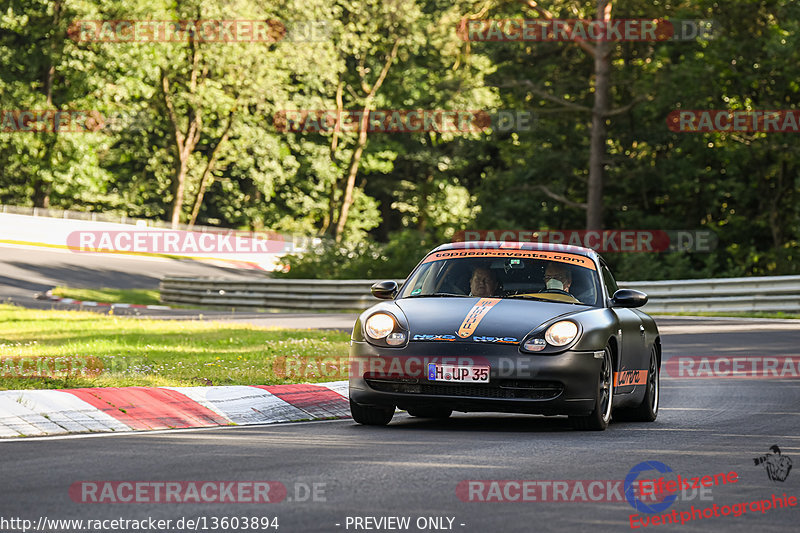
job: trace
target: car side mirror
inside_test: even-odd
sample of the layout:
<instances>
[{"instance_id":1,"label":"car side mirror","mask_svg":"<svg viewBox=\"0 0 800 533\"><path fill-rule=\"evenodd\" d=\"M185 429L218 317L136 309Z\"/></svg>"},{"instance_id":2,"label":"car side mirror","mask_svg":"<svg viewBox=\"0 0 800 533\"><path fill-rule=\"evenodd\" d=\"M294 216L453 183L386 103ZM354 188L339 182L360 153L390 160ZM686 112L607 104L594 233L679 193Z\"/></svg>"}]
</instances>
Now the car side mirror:
<instances>
[{"instance_id":1,"label":"car side mirror","mask_svg":"<svg viewBox=\"0 0 800 533\"><path fill-rule=\"evenodd\" d=\"M374 283L371 287L371 293L375 298L387 300L394 299L398 291L398 282L391 280Z\"/></svg>"},{"instance_id":2,"label":"car side mirror","mask_svg":"<svg viewBox=\"0 0 800 533\"><path fill-rule=\"evenodd\" d=\"M614 294L611 300L612 307L631 308L641 307L647 303L648 297L645 293L630 289L619 289Z\"/></svg>"}]
</instances>

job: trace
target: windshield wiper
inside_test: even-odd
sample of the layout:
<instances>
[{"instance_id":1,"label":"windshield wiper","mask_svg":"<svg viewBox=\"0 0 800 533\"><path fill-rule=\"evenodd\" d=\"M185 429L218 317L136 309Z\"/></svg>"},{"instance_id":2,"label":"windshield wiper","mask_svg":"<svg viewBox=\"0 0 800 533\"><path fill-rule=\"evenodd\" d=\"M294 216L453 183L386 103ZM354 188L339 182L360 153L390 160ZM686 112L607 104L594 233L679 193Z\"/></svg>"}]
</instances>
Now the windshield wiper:
<instances>
[{"instance_id":1,"label":"windshield wiper","mask_svg":"<svg viewBox=\"0 0 800 533\"><path fill-rule=\"evenodd\" d=\"M539 297L528 294L516 294L512 295L508 295L503 298L510 299L534 299L540 301L554 302L554 300Z\"/></svg>"},{"instance_id":2,"label":"windshield wiper","mask_svg":"<svg viewBox=\"0 0 800 533\"><path fill-rule=\"evenodd\" d=\"M515 295L511 295L504 297L507 299L533 299L539 301L549 302L554 303L564 303L574 305L591 305L579 301L571 302L539 297L528 294L517 294Z\"/></svg>"}]
</instances>

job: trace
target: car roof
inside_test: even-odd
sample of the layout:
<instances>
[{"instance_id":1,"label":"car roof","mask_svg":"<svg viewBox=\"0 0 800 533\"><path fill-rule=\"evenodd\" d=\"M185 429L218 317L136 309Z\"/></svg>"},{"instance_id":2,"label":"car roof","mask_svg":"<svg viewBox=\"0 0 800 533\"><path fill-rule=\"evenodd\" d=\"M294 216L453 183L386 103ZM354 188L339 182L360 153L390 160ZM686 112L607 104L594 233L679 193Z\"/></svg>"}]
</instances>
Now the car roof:
<instances>
[{"instance_id":1,"label":"car roof","mask_svg":"<svg viewBox=\"0 0 800 533\"><path fill-rule=\"evenodd\" d=\"M570 245L549 243L529 242L489 241L467 241L465 242L456 242L443 244L434 249L430 253L446 250L479 249L520 250L551 251L569 253L585 256L599 261L601 258L597 252L589 248Z\"/></svg>"}]
</instances>

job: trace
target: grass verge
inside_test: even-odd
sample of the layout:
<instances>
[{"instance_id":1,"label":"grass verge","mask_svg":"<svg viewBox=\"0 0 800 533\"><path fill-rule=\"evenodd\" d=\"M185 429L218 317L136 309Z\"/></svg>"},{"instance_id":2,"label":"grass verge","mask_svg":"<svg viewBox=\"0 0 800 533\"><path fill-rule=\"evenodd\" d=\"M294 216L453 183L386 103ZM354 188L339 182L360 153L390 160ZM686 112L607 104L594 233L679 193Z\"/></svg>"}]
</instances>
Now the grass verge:
<instances>
[{"instance_id":1,"label":"grass verge","mask_svg":"<svg viewBox=\"0 0 800 533\"><path fill-rule=\"evenodd\" d=\"M55 296L83 301L90 301L112 303L121 303L151 305L164 305L159 298L159 291L154 289L113 289L109 288L95 289L82 289L59 286L50 291ZM332 309L290 310L288 312L305 313L343 313L360 314L364 309ZM169 303L169 307L179 309L198 309L229 310L236 309L235 307L206 305L204 306ZM283 309L247 308L247 311L257 313L272 313L287 312Z\"/></svg>"},{"instance_id":2,"label":"grass verge","mask_svg":"<svg viewBox=\"0 0 800 533\"><path fill-rule=\"evenodd\" d=\"M155 289L112 289L108 288L94 289L82 289L59 286L52 290L52 295L67 298L71 298L76 300L115 303L122 303L148 305L161 305L159 299L159 291Z\"/></svg>"},{"instance_id":3,"label":"grass verge","mask_svg":"<svg viewBox=\"0 0 800 533\"><path fill-rule=\"evenodd\" d=\"M47 311L26 309L0 304L0 390L132 386L251 385L329 381L346 379L349 333L333 331L273 329L222 322L194 321L166 321L128 318L78 311Z\"/></svg>"}]
</instances>

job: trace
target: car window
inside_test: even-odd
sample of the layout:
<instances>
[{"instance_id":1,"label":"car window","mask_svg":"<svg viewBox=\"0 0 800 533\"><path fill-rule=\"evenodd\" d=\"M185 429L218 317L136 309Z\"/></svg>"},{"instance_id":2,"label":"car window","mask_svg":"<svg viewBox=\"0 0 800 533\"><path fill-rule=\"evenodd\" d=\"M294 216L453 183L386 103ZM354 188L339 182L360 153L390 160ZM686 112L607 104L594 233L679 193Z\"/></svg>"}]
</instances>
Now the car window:
<instances>
[{"instance_id":1,"label":"car window","mask_svg":"<svg viewBox=\"0 0 800 533\"><path fill-rule=\"evenodd\" d=\"M604 283L609 297L611 298L618 289L617 284L613 276L608 268L604 264L601 269Z\"/></svg>"},{"instance_id":2,"label":"car window","mask_svg":"<svg viewBox=\"0 0 800 533\"><path fill-rule=\"evenodd\" d=\"M432 262L427 264L421 265L406 282L401 292L409 294L420 294L423 290L423 285L427 279L429 285L435 276L428 276L428 271L435 266Z\"/></svg>"},{"instance_id":3,"label":"car window","mask_svg":"<svg viewBox=\"0 0 800 533\"><path fill-rule=\"evenodd\" d=\"M525 250L505 251L499 250L489 251L471 250L467 251L453 251L431 259L429 255L411 275L401 291L400 298L446 296L513 298L524 298L590 305L601 305L601 281L594 263L588 258L575 254L563 254ZM458 255L476 252L463 258Z\"/></svg>"}]
</instances>

